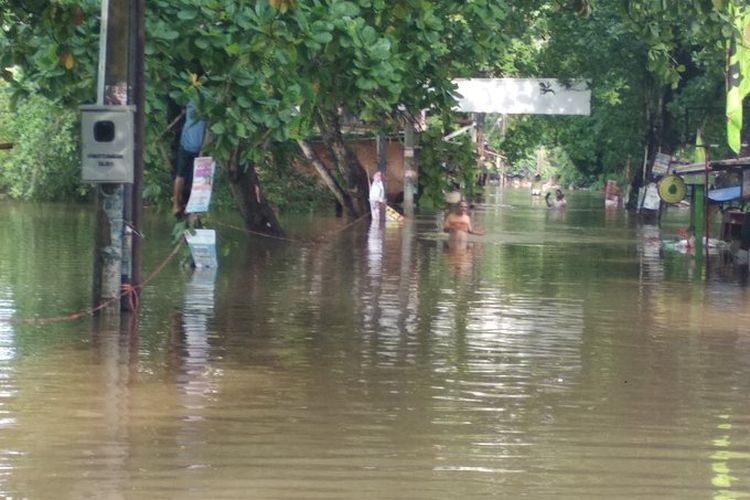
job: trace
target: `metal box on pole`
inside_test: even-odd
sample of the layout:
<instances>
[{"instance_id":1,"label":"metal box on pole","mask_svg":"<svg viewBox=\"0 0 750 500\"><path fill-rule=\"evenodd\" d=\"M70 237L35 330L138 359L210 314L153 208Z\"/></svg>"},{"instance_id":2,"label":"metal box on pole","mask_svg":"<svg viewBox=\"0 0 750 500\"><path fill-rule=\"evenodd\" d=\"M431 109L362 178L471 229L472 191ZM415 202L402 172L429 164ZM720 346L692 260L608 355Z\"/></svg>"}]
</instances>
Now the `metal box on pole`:
<instances>
[{"instance_id":1,"label":"metal box on pole","mask_svg":"<svg viewBox=\"0 0 750 500\"><path fill-rule=\"evenodd\" d=\"M133 183L134 173L133 144L134 116L134 107L125 105L80 105L81 118L82 181L94 183Z\"/></svg>"}]
</instances>

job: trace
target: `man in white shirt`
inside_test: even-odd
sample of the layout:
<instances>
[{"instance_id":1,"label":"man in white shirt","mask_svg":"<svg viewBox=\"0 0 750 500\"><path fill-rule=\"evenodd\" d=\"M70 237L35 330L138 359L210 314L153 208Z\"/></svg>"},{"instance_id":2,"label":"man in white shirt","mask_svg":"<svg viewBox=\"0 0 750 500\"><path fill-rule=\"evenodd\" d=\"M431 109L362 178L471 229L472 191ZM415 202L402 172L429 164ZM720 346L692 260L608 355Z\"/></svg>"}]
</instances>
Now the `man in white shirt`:
<instances>
[{"instance_id":1,"label":"man in white shirt","mask_svg":"<svg viewBox=\"0 0 750 500\"><path fill-rule=\"evenodd\" d=\"M371 209L371 216L375 219L380 219L384 212L386 200L385 195L385 190L381 172L376 172L373 176L373 180L370 187L369 198Z\"/></svg>"}]
</instances>

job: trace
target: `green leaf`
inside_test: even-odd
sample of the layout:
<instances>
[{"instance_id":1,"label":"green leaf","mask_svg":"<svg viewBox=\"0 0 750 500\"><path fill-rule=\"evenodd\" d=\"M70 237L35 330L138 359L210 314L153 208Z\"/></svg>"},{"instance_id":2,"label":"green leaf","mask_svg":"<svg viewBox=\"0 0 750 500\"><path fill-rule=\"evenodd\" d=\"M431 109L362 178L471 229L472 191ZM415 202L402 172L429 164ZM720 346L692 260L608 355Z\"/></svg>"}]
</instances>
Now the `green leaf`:
<instances>
[{"instance_id":1,"label":"green leaf","mask_svg":"<svg viewBox=\"0 0 750 500\"><path fill-rule=\"evenodd\" d=\"M378 42L371 46L369 52L372 57L377 60L384 60L390 57L390 53L391 45L389 40L385 38L381 38Z\"/></svg>"},{"instance_id":2,"label":"green leaf","mask_svg":"<svg viewBox=\"0 0 750 500\"><path fill-rule=\"evenodd\" d=\"M356 80L356 87L362 90L371 90L376 87L376 82L363 77L361 77Z\"/></svg>"},{"instance_id":3,"label":"green leaf","mask_svg":"<svg viewBox=\"0 0 750 500\"><path fill-rule=\"evenodd\" d=\"M243 123L239 121L236 125L236 132L237 136L243 139L247 138L249 135L247 129Z\"/></svg>"},{"instance_id":4,"label":"green leaf","mask_svg":"<svg viewBox=\"0 0 750 500\"><path fill-rule=\"evenodd\" d=\"M370 26L366 26L361 33L361 37L363 41L366 45L371 45L376 43L377 39L377 33L374 28Z\"/></svg>"},{"instance_id":5,"label":"green leaf","mask_svg":"<svg viewBox=\"0 0 750 500\"><path fill-rule=\"evenodd\" d=\"M237 101L238 105L242 108L248 109L252 107L252 103L247 97L243 96L238 96Z\"/></svg>"},{"instance_id":6,"label":"green leaf","mask_svg":"<svg viewBox=\"0 0 750 500\"><path fill-rule=\"evenodd\" d=\"M339 17L355 17L359 15L360 11L359 7L355 4L351 2L347 1L341 1L333 3L331 11L334 16Z\"/></svg>"},{"instance_id":7,"label":"green leaf","mask_svg":"<svg viewBox=\"0 0 750 500\"><path fill-rule=\"evenodd\" d=\"M160 34L160 38L161 38L168 41L172 41L177 39L181 36L180 35L178 31L170 30L166 30Z\"/></svg>"},{"instance_id":8,"label":"green leaf","mask_svg":"<svg viewBox=\"0 0 750 500\"><path fill-rule=\"evenodd\" d=\"M198 11L194 9L190 8L185 8L187 9L182 9L178 11L177 16L179 20L189 21L195 19L198 15Z\"/></svg>"},{"instance_id":9,"label":"green leaf","mask_svg":"<svg viewBox=\"0 0 750 500\"><path fill-rule=\"evenodd\" d=\"M313 38L317 43L324 44L328 43L332 41L333 37L330 32L318 32L313 35Z\"/></svg>"}]
</instances>

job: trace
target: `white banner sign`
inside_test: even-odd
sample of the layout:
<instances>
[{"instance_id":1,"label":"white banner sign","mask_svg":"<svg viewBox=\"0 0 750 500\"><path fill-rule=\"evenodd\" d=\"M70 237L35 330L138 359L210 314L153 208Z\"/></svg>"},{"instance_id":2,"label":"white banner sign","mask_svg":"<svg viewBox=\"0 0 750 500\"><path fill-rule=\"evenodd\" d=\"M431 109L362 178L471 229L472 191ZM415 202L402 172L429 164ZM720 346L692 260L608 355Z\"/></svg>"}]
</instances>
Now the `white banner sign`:
<instances>
[{"instance_id":1,"label":"white banner sign","mask_svg":"<svg viewBox=\"0 0 750 500\"><path fill-rule=\"evenodd\" d=\"M218 265L216 247L216 235L214 230L204 229L197 229L192 233L187 230L184 234L190 250L195 268L216 268Z\"/></svg>"},{"instance_id":2,"label":"white banner sign","mask_svg":"<svg viewBox=\"0 0 750 500\"><path fill-rule=\"evenodd\" d=\"M661 199L658 193L658 189L656 183L649 183L646 187L642 207L643 208L650 210L658 211L660 209L660 205Z\"/></svg>"},{"instance_id":3,"label":"white banner sign","mask_svg":"<svg viewBox=\"0 0 750 500\"><path fill-rule=\"evenodd\" d=\"M214 172L214 163L212 157L198 157L194 159L193 174L193 180L190 197L185 210L188 213L203 213L208 212L211 197Z\"/></svg>"},{"instance_id":4,"label":"white banner sign","mask_svg":"<svg viewBox=\"0 0 750 500\"><path fill-rule=\"evenodd\" d=\"M521 79L516 78L475 78L471 79L457 79L453 81L457 86L457 91L459 95L457 111L461 112L540 115L590 115L591 92L586 81L578 80L571 83L571 87L565 87L558 80L550 78Z\"/></svg>"},{"instance_id":5,"label":"white banner sign","mask_svg":"<svg viewBox=\"0 0 750 500\"><path fill-rule=\"evenodd\" d=\"M661 153L657 153L655 157L654 163L652 167L652 173L658 175L664 175L668 172L671 161L671 156L667 154Z\"/></svg>"}]
</instances>

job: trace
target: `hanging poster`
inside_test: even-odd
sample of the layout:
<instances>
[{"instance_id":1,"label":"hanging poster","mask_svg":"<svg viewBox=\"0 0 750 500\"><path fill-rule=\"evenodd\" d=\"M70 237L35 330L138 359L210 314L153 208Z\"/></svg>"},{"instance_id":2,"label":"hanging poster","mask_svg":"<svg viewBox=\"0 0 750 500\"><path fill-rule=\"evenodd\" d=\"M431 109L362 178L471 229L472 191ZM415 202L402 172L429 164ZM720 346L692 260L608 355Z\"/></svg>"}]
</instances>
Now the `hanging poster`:
<instances>
[{"instance_id":1,"label":"hanging poster","mask_svg":"<svg viewBox=\"0 0 750 500\"><path fill-rule=\"evenodd\" d=\"M661 153L657 153L652 167L652 173L655 175L665 175L668 171L670 166L671 160L671 156L667 154Z\"/></svg>"},{"instance_id":2,"label":"hanging poster","mask_svg":"<svg viewBox=\"0 0 750 500\"><path fill-rule=\"evenodd\" d=\"M218 267L216 248L216 235L214 230L204 229L196 229L192 231L186 231L184 235L190 249L193 263L196 268L214 268Z\"/></svg>"},{"instance_id":3,"label":"hanging poster","mask_svg":"<svg viewBox=\"0 0 750 500\"><path fill-rule=\"evenodd\" d=\"M642 204L642 208L649 210L659 211L661 200L656 183L650 183L646 186L644 198Z\"/></svg>"},{"instance_id":4,"label":"hanging poster","mask_svg":"<svg viewBox=\"0 0 750 500\"><path fill-rule=\"evenodd\" d=\"M743 168L742 173L742 190L741 195L743 200L750 198L750 168Z\"/></svg>"},{"instance_id":5,"label":"hanging poster","mask_svg":"<svg viewBox=\"0 0 750 500\"><path fill-rule=\"evenodd\" d=\"M215 165L212 157L198 157L194 159L193 172L193 181L189 200L185 209L186 213L203 213L208 212L212 191L213 180Z\"/></svg>"}]
</instances>

